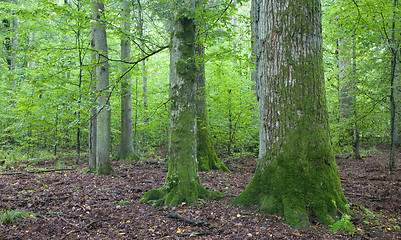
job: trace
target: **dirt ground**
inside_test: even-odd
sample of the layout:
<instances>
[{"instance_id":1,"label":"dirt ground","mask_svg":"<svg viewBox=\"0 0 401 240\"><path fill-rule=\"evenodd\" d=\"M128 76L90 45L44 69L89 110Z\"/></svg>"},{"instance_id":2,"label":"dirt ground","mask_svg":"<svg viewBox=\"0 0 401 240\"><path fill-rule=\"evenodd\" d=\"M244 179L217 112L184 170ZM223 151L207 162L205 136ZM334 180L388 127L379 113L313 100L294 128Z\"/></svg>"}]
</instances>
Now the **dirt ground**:
<instances>
[{"instance_id":1,"label":"dirt ground","mask_svg":"<svg viewBox=\"0 0 401 240\"><path fill-rule=\"evenodd\" d=\"M22 209L30 213L28 217L22 218L11 224L0 225L0 239L177 239L401 239L401 168L397 169L392 176L386 170L388 155L375 153L367 156L360 160L337 156L337 160L343 189L346 197L354 213L352 221L357 229L352 236L346 232L330 232L328 227L317 223L306 230L297 230L284 223L282 217L263 214L253 207L231 206L230 202L243 190L250 180L256 165L256 156L250 156L232 160L226 163L233 172L225 173L212 171L200 173L203 185L208 189L221 191L226 197L222 200L214 201L201 199L192 204L184 204L174 207L153 206L149 203L138 203L145 191L162 186L167 172L166 166L149 159L145 164L134 164L123 161L112 162L115 173L110 176L100 176L85 172L86 162L81 162L82 167L72 170L45 172L27 170L27 164L22 164L17 167L1 170L0 177L0 210ZM44 162L35 167L48 168L54 164L54 162ZM396 164L401 165L399 156Z\"/></svg>"}]
</instances>

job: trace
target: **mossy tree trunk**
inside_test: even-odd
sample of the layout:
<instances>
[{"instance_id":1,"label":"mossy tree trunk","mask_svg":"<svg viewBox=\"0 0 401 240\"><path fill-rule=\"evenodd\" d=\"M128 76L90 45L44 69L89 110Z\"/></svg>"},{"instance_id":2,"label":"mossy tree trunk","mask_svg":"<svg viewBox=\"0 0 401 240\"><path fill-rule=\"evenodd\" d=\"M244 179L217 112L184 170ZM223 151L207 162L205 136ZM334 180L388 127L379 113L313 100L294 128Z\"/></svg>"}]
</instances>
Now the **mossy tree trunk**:
<instances>
[{"instance_id":1,"label":"mossy tree trunk","mask_svg":"<svg viewBox=\"0 0 401 240\"><path fill-rule=\"evenodd\" d=\"M281 1L264 0L253 2L255 31L258 37L255 39L256 77L259 84L260 130L260 146L258 167L251 181L244 191L234 202L242 204L258 204L262 210L272 214L284 216L287 223L295 227L307 227L311 216L317 217L323 224L330 224L342 214L347 211L345 198L341 186L336 163L329 140L328 113L326 103L323 69L321 19L321 8L319 0L304 1L300 0L285 0Z\"/></svg>"},{"instance_id":2,"label":"mossy tree trunk","mask_svg":"<svg viewBox=\"0 0 401 240\"><path fill-rule=\"evenodd\" d=\"M195 4L194 0L189 1L181 0L176 2L175 7L172 27L170 54L170 97L171 107L169 156L168 165L168 171L164 186L159 189L151 190L145 193L141 201L155 200L158 203L163 203L167 205L175 205L181 202L185 201L190 203L195 201L199 198L218 198L223 196L220 192L211 192L205 189L201 184L198 174L197 151L197 140L196 133L197 129L196 112L196 90L195 35L194 11Z\"/></svg>"},{"instance_id":3,"label":"mossy tree trunk","mask_svg":"<svg viewBox=\"0 0 401 240\"><path fill-rule=\"evenodd\" d=\"M129 74L126 74L121 81L121 130L119 151L116 157L118 159L124 159L130 161L139 159L138 155L134 151L133 139L132 118L132 98L131 89L130 78ZM122 12L121 14L122 18L121 27L124 31L129 32L130 30L131 4L129 1L123 1L121 10ZM131 42L129 38L122 34L121 43L121 61L130 61ZM122 74L124 74L128 69L125 65L122 68Z\"/></svg>"},{"instance_id":4,"label":"mossy tree trunk","mask_svg":"<svg viewBox=\"0 0 401 240\"><path fill-rule=\"evenodd\" d=\"M96 172L99 174L110 174L113 170L110 163L110 139L111 129L110 123L109 90L108 92L109 84L109 69L107 57L108 55L106 29L104 21L104 3L101 1L94 1L93 3L92 15L94 22L94 28L96 29L94 32L95 48L97 53L96 72L97 90L98 94L97 103L99 107L97 112L96 135Z\"/></svg>"},{"instance_id":5,"label":"mossy tree trunk","mask_svg":"<svg viewBox=\"0 0 401 240\"><path fill-rule=\"evenodd\" d=\"M210 133L206 100L206 95L205 91L206 87L205 68L204 57L204 46L199 42L196 46L196 58L197 62L196 64L197 68L196 73L196 87L197 85L196 94L196 103L197 125L197 151L198 167L200 171L220 170L224 171L229 172L229 169L221 162L216 153L210 138Z\"/></svg>"}]
</instances>

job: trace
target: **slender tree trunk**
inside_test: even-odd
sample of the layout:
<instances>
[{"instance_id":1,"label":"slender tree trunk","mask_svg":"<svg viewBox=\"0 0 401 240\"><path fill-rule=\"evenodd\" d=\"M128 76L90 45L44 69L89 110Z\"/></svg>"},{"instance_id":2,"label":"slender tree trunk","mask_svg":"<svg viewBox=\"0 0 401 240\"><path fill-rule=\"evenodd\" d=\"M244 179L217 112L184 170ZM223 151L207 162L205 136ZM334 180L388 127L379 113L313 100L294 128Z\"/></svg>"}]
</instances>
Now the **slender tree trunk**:
<instances>
[{"instance_id":1,"label":"slender tree trunk","mask_svg":"<svg viewBox=\"0 0 401 240\"><path fill-rule=\"evenodd\" d=\"M392 30L391 45L390 49L392 56L391 62L390 85L390 103L391 121L390 138L391 136L390 145L389 170L392 171L396 168L395 161L395 155L396 147L395 143L396 133L395 119L396 115L396 105L394 95L394 89L395 73L397 62L398 48L399 47L394 45L396 44L395 37L395 23L396 13L394 12L393 20L392 25ZM397 6L397 0L394 0L393 5L394 8L398 7Z\"/></svg>"},{"instance_id":2,"label":"slender tree trunk","mask_svg":"<svg viewBox=\"0 0 401 240\"><path fill-rule=\"evenodd\" d=\"M143 28L144 24L143 17L143 13L142 6L140 0L137 0L138 4L138 22L139 34L141 46L141 48L142 52L145 48L145 43L143 37L144 39ZM148 104L147 87L147 80L146 71L147 73L146 66L146 60L144 60L141 62L142 68L142 72L143 92L143 105L145 112L148 108Z\"/></svg>"},{"instance_id":3,"label":"slender tree trunk","mask_svg":"<svg viewBox=\"0 0 401 240\"><path fill-rule=\"evenodd\" d=\"M16 69L17 71L17 53L18 37L17 33L18 25L18 20L17 18L13 18L12 21L12 32L11 51L11 62L10 69L13 73L14 76ZM12 86L12 90L16 88L16 81L15 77L12 77L12 83L11 81Z\"/></svg>"},{"instance_id":4,"label":"slender tree trunk","mask_svg":"<svg viewBox=\"0 0 401 240\"><path fill-rule=\"evenodd\" d=\"M78 82L77 87L78 85L78 92L81 93L82 82L83 72L84 60L83 47L81 33L81 27L82 23L78 21L78 28L76 32L76 46L78 46L78 57L79 65ZM78 125L76 131L76 163L77 164L79 163L81 150L81 114L80 107L82 98L80 93L78 99L78 104L77 119ZM76 1L77 10L79 13L82 9L82 5L80 0ZM66 0L64 4L68 4L68 1Z\"/></svg>"},{"instance_id":5,"label":"slender tree trunk","mask_svg":"<svg viewBox=\"0 0 401 240\"><path fill-rule=\"evenodd\" d=\"M258 30L257 28L257 24L259 21L259 16L258 9L252 8L251 9L251 34L252 54L252 59L255 65L254 69L258 69L258 65L259 63L256 59L257 54L256 50L260 48L261 47L257 45L260 43ZM251 74L251 79L255 84L256 85L252 86L256 93L257 99L259 102L259 97L260 93L259 92L260 86L260 82L257 81L261 80L257 77L256 73L258 72L254 71ZM252 0L251 4L252 6L256 6L258 0Z\"/></svg>"},{"instance_id":6,"label":"slender tree trunk","mask_svg":"<svg viewBox=\"0 0 401 240\"><path fill-rule=\"evenodd\" d=\"M10 37L6 37L4 44L7 55L6 59L10 72L14 72L12 73L13 75L17 67L17 52L18 38L17 34L18 24L18 20L17 18L13 18L11 22L7 19L3 20L4 27L8 30L8 29L12 29L10 31L12 36ZM10 87L11 89L15 89L16 85L16 80L13 76L10 79Z\"/></svg>"},{"instance_id":7,"label":"slender tree trunk","mask_svg":"<svg viewBox=\"0 0 401 240\"><path fill-rule=\"evenodd\" d=\"M206 86L205 70L204 55L204 46L201 44L196 44L196 58L197 62L196 81L196 105L197 127L197 151L198 167L200 171L209 171L213 169L225 171L229 172L229 170L218 158L211 140L210 137L210 133L208 117L208 113L206 101L206 92L205 94Z\"/></svg>"},{"instance_id":8,"label":"slender tree trunk","mask_svg":"<svg viewBox=\"0 0 401 240\"><path fill-rule=\"evenodd\" d=\"M343 213L347 213L346 200L342 191L335 159L330 145L328 119L324 80L321 23L321 9L320 0L305 1L301 0L286 0L280 1L262 0L253 2L253 10L256 16L254 21L256 32L258 36L255 40L257 69L255 74L260 84L259 116L260 126L260 146L258 166L251 181L244 191L234 202L244 204L258 204L262 210L274 214L284 216L287 223L295 227L303 228L309 226L309 216L316 216L323 224L332 224Z\"/></svg>"},{"instance_id":9,"label":"slender tree trunk","mask_svg":"<svg viewBox=\"0 0 401 240\"><path fill-rule=\"evenodd\" d=\"M394 93L395 107L396 111L395 112L395 118L394 122L395 128L395 136L394 143L396 148L400 148L401 146L401 79L399 75L395 74L396 75L394 79ZM398 50L400 54L401 51L399 50Z\"/></svg>"},{"instance_id":10,"label":"slender tree trunk","mask_svg":"<svg viewBox=\"0 0 401 240\"><path fill-rule=\"evenodd\" d=\"M133 140L132 117L132 106L131 79L130 75L126 74L123 78L121 82L121 136L120 147L119 152L117 157L121 159L130 160L128 161L134 160L139 158L134 151ZM124 1L122 4L122 17L121 28L126 32L130 32L131 5L130 1ZM131 42L129 38L123 35L122 34L121 43L121 61L130 61ZM123 74L129 69L124 65L121 70Z\"/></svg>"},{"instance_id":11,"label":"slender tree trunk","mask_svg":"<svg viewBox=\"0 0 401 240\"><path fill-rule=\"evenodd\" d=\"M351 59L351 57L355 57L353 49L352 52L350 47L348 47L349 40L342 39L338 41L338 50L339 90L338 92L339 96L339 118L342 129L340 136L340 146L344 147L353 145L354 155L357 156L355 153L356 147L356 138L355 138L357 130L355 127L356 125L356 89L355 78L356 76L354 68L356 67L356 62L354 63L355 59Z\"/></svg>"},{"instance_id":12,"label":"slender tree trunk","mask_svg":"<svg viewBox=\"0 0 401 240\"><path fill-rule=\"evenodd\" d=\"M37 39L36 35L36 31L34 31L30 33L28 40L29 40L29 44L32 46L33 46L37 43L35 43ZM34 69L36 66L36 61L32 59L30 59L27 64L28 68Z\"/></svg>"},{"instance_id":13,"label":"slender tree trunk","mask_svg":"<svg viewBox=\"0 0 401 240\"><path fill-rule=\"evenodd\" d=\"M95 1L93 4L92 16L95 21L95 25L94 28L96 28L94 37L95 41L95 48L97 52L97 63L96 70L97 90L99 94L97 101L99 108L97 115L96 146L96 170L98 174L110 174L113 170L110 163L110 137L111 131L110 126L109 91L109 70L107 57L108 55L106 28L103 18L104 16L104 4L100 1Z\"/></svg>"},{"instance_id":14,"label":"slender tree trunk","mask_svg":"<svg viewBox=\"0 0 401 240\"><path fill-rule=\"evenodd\" d=\"M168 205L175 205L183 201L190 203L196 201L199 197L214 198L222 197L221 192L211 192L206 190L201 184L198 174L197 151L197 140L196 133L197 129L196 112L196 88L195 35L195 24L194 19L188 16L193 16L193 10L195 7L195 0L190 1L180 0L174 7L174 13L173 28L171 37L170 58L170 94L171 110L169 156L168 165L168 171L164 186L159 189L151 190L145 193L141 201L155 200L159 203L163 202Z\"/></svg>"},{"instance_id":15,"label":"slender tree trunk","mask_svg":"<svg viewBox=\"0 0 401 240\"><path fill-rule=\"evenodd\" d=\"M97 110L95 105L96 101L95 93L96 91L96 61L97 59L95 51L96 49L95 45L96 27L96 23L92 22L91 37L91 47L92 51L91 58L91 63L93 66L91 73L90 88L91 89L92 101L93 106L90 110L90 115L88 131L89 131L89 163L88 167L91 172L96 171L96 139L97 133L96 135L97 125ZM92 9L92 16L96 15L96 10L94 6Z\"/></svg>"},{"instance_id":16,"label":"slender tree trunk","mask_svg":"<svg viewBox=\"0 0 401 240\"><path fill-rule=\"evenodd\" d=\"M359 159L361 159L360 150L359 132L358 127L358 116L356 94L357 87L356 86L357 73L356 66L356 51L355 53L356 47L356 40L354 36L353 39L353 47L352 51L353 57L352 69L353 81L352 86L353 84L353 101L352 105L353 109L353 146L354 158Z\"/></svg>"}]
</instances>

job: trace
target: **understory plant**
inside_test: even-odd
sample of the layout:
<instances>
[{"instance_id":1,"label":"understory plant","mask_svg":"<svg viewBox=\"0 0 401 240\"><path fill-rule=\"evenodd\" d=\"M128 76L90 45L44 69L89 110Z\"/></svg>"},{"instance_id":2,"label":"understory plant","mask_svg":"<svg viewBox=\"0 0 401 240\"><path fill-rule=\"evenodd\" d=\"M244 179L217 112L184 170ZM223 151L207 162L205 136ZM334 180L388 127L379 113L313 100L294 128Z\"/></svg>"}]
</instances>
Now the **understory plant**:
<instances>
[{"instance_id":1,"label":"understory plant","mask_svg":"<svg viewBox=\"0 0 401 240\"><path fill-rule=\"evenodd\" d=\"M0 225L7 224L12 224L18 220L20 218L24 218L28 216L29 215L28 212L19 209L9 210L8 211L7 209L0 212Z\"/></svg>"}]
</instances>

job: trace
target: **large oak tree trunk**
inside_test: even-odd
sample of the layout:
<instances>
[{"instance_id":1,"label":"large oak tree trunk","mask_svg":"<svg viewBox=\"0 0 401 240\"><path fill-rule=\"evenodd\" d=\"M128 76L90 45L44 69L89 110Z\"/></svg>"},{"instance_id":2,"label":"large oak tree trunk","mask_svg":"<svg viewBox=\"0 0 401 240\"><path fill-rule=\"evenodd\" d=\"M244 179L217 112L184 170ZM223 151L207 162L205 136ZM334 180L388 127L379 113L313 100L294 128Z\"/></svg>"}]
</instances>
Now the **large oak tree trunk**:
<instances>
[{"instance_id":1,"label":"large oak tree trunk","mask_svg":"<svg viewBox=\"0 0 401 240\"><path fill-rule=\"evenodd\" d=\"M253 178L244 191L234 202L244 204L259 204L261 209L270 213L283 216L290 225L303 228L309 225L309 216L316 216L323 224L330 224L343 213L347 211L345 198L341 186L336 163L329 140L328 113L326 103L323 68L321 22L321 8L319 0L304 1L300 0L286 0L280 1L262 0L253 2L255 31L257 36L254 43L257 70L255 74L256 82L260 84L259 88L260 128L260 142L259 163Z\"/></svg>"}]
</instances>

